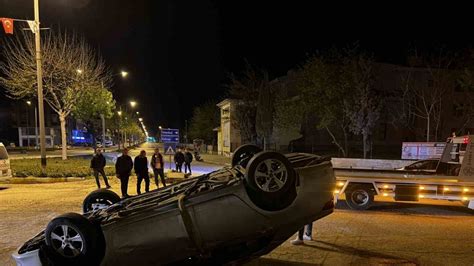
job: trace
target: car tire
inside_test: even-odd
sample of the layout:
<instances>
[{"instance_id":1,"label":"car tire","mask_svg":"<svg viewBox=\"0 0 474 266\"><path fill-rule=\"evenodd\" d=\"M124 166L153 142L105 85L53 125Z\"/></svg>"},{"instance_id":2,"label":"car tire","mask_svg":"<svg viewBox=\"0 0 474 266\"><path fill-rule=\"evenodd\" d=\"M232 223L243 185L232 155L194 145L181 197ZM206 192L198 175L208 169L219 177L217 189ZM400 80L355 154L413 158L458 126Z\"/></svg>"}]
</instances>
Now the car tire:
<instances>
[{"instance_id":1,"label":"car tire","mask_svg":"<svg viewBox=\"0 0 474 266\"><path fill-rule=\"evenodd\" d=\"M374 189L369 186L357 185L353 185L355 186L350 186L345 193L346 203L350 209L357 210L367 210L372 204L374 200L374 194L373 190Z\"/></svg>"},{"instance_id":2,"label":"car tire","mask_svg":"<svg viewBox=\"0 0 474 266\"><path fill-rule=\"evenodd\" d=\"M253 156L246 168L245 179L250 188L266 197L266 198L275 199L283 197L290 188L295 186L296 174L289 160L282 154L275 152L262 151Z\"/></svg>"},{"instance_id":3,"label":"car tire","mask_svg":"<svg viewBox=\"0 0 474 266\"><path fill-rule=\"evenodd\" d=\"M288 190L287 190L285 194L279 197L270 197L262 193L257 192L249 186L244 186L250 199L256 206L263 210L268 211L279 211L284 209L288 207L293 203L296 198L297 194L295 184Z\"/></svg>"},{"instance_id":4,"label":"car tire","mask_svg":"<svg viewBox=\"0 0 474 266\"><path fill-rule=\"evenodd\" d=\"M99 226L91 223L88 219L81 215L76 213L67 213L53 219L48 225L45 231L45 238L46 246L43 250L43 254L49 265L100 265L105 253L105 241Z\"/></svg>"},{"instance_id":5,"label":"car tire","mask_svg":"<svg viewBox=\"0 0 474 266\"><path fill-rule=\"evenodd\" d=\"M252 157L256 154L262 151L263 150L259 147L255 145L250 144L246 144L237 148L234 152L232 158L232 167L237 166L235 165L240 165L245 168Z\"/></svg>"},{"instance_id":6,"label":"car tire","mask_svg":"<svg viewBox=\"0 0 474 266\"><path fill-rule=\"evenodd\" d=\"M109 206L114 204L120 201L122 199L116 193L110 190L104 189L99 189L92 192L84 199L83 204L83 212L86 213L90 211L106 208Z\"/></svg>"}]
</instances>

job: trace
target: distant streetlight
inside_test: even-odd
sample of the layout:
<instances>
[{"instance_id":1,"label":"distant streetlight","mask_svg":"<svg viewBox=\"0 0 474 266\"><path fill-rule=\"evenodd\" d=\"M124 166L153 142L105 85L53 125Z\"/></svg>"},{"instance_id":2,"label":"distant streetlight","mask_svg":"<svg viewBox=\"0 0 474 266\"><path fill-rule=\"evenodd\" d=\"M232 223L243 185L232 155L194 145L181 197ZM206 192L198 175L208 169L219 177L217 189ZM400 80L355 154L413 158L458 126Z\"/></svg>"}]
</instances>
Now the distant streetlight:
<instances>
[{"instance_id":1,"label":"distant streetlight","mask_svg":"<svg viewBox=\"0 0 474 266\"><path fill-rule=\"evenodd\" d=\"M82 74L83 72L83 70L82 69L78 69L76 70L78 74Z\"/></svg>"},{"instance_id":2,"label":"distant streetlight","mask_svg":"<svg viewBox=\"0 0 474 266\"><path fill-rule=\"evenodd\" d=\"M139 121L142 122L143 120L143 118L139 118Z\"/></svg>"},{"instance_id":3,"label":"distant streetlight","mask_svg":"<svg viewBox=\"0 0 474 266\"><path fill-rule=\"evenodd\" d=\"M136 114L139 115L139 112L137 110Z\"/></svg>"},{"instance_id":4,"label":"distant streetlight","mask_svg":"<svg viewBox=\"0 0 474 266\"><path fill-rule=\"evenodd\" d=\"M160 131L162 128L161 124L159 127Z\"/></svg>"},{"instance_id":5,"label":"distant streetlight","mask_svg":"<svg viewBox=\"0 0 474 266\"><path fill-rule=\"evenodd\" d=\"M128 76L128 72L124 71L122 71L121 70L120 75L124 78Z\"/></svg>"},{"instance_id":6,"label":"distant streetlight","mask_svg":"<svg viewBox=\"0 0 474 266\"><path fill-rule=\"evenodd\" d=\"M130 101L130 105L133 109L137 104L137 102L135 101Z\"/></svg>"},{"instance_id":7,"label":"distant streetlight","mask_svg":"<svg viewBox=\"0 0 474 266\"><path fill-rule=\"evenodd\" d=\"M26 101L26 102L30 107L31 105L31 101Z\"/></svg>"},{"instance_id":8,"label":"distant streetlight","mask_svg":"<svg viewBox=\"0 0 474 266\"><path fill-rule=\"evenodd\" d=\"M118 111L117 113L120 117L122 115L122 111Z\"/></svg>"}]
</instances>

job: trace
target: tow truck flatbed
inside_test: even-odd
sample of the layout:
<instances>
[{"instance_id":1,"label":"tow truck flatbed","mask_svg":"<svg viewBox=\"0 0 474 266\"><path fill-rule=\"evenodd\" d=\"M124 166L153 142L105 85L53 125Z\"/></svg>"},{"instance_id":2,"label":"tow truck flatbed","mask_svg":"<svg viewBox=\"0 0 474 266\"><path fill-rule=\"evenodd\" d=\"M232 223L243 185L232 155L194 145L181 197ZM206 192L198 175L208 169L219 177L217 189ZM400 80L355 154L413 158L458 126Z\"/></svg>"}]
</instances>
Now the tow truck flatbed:
<instances>
[{"instance_id":1,"label":"tow truck flatbed","mask_svg":"<svg viewBox=\"0 0 474 266\"><path fill-rule=\"evenodd\" d=\"M339 168L334 168L337 184L337 188L335 194L337 199L341 194L345 194L346 202L350 208L361 210L368 209L373 202L375 195L388 197L392 197L397 201L418 201L424 199L437 199L463 202L469 209L474 209L474 145L471 145L471 140L474 140L474 136L467 136L451 139L447 145L439 162L436 171L411 171L405 170L383 169ZM454 173L458 173L458 175L451 175Z\"/></svg>"}]
</instances>

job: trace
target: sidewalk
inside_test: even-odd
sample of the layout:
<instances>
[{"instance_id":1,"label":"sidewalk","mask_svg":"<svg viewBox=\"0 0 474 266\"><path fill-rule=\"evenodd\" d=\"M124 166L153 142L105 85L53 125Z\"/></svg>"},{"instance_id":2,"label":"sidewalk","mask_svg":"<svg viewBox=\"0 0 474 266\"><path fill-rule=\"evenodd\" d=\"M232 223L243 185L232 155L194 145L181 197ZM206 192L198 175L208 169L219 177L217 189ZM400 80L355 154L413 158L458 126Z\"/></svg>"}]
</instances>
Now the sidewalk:
<instances>
[{"instance_id":1,"label":"sidewalk","mask_svg":"<svg viewBox=\"0 0 474 266\"><path fill-rule=\"evenodd\" d=\"M217 164L217 165L230 166L231 164L231 157L226 157L222 155L212 154L208 154L202 153L204 154L200 154L202 159L204 163Z\"/></svg>"}]
</instances>

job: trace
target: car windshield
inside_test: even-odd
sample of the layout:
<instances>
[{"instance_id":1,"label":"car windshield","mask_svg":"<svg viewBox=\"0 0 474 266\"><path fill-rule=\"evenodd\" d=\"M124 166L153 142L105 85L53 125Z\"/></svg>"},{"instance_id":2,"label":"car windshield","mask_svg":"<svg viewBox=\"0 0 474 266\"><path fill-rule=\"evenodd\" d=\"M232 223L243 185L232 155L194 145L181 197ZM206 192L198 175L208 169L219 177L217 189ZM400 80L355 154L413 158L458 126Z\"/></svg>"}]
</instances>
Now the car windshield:
<instances>
[{"instance_id":1,"label":"car windshield","mask_svg":"<svg viewBox=\"0 0 474 266\"><path fill-rule=\"evenodd\" d=\"M1 146L0 147L0 160L4 160L8 159L8 154L5 147Z\"/></svg>"}]
</instances>

